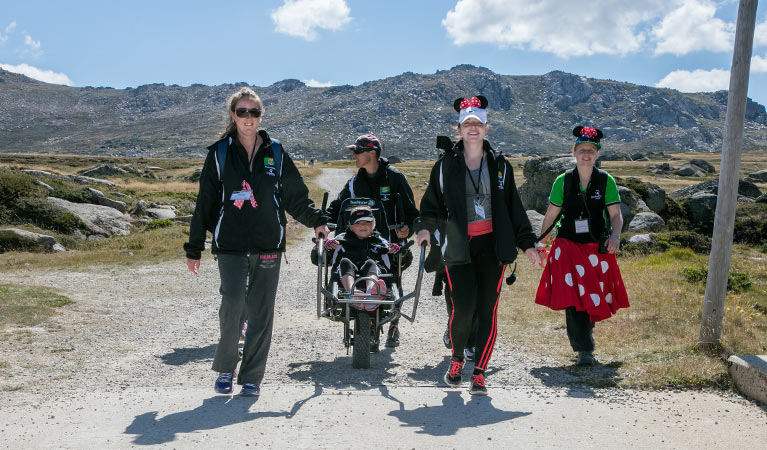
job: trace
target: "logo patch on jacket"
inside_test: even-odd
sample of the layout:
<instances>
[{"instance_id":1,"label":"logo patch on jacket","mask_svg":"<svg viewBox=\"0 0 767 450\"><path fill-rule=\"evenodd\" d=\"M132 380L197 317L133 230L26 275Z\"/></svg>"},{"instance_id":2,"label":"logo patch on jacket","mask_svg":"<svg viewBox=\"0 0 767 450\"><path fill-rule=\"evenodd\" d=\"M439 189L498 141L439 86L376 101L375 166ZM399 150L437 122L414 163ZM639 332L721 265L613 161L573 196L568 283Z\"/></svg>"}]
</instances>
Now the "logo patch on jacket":
<instances>
[{"instance_id":1,"label":"logo patch on jacket","mask_svg":"<svg viewBox=\"0 0 767 450\"><path fill-rule=\"evenodd\" d=\"M602 197L601 193L599 189L596 189L594 193L591 197L592 199L596 200L600 200Z\"/></svg>"},{"instance_id":2,"label":"logo patch on jacket","mask_svg":"<svg viewBox=\"0 0 767 450\"><path fill-rule=\"evenodd\" d=\"M276 170L275 165L274 158L269 157L265 157L264 160L265 171L268 175L275 176L276 176Z\"/></svg>"},{"instance_id":3,"label":"logo patch on jacket","mask_svg":"<svg viewBox=\"0 0 767 450\"><path fill-rule=\"evenodd\" d=\"M381 186L379 189L380 199L383 201L389 201L390 197L389 198L391 191L390 186Z\"/></svg>"}]
</instances>

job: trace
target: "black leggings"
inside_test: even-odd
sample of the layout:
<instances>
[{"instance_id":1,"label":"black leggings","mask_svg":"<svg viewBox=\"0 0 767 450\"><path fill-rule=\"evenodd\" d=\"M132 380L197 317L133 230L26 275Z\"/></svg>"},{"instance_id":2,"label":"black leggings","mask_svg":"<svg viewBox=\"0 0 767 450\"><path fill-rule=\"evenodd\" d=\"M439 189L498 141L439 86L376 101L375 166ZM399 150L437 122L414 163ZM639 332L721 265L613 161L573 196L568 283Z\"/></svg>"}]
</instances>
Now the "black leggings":
<instances>
[{"instance_id":1,"label":"black leggings","mask_svg":"<svg viewBox=\"0 0 767 450\"><path fill-rule=\"evenodd\" d=\"M504 268L495 255L495 239L493 233L474 237L469 242L471 263L463 265L450 266L446 268L453 306L449 324L452 344L452 356L463 359L464 350L470 336L472 327L472 319L476 311L477 319L475 370L485 371L491 356L497 335L497 310Z\"/></svg>"}]
</instances>

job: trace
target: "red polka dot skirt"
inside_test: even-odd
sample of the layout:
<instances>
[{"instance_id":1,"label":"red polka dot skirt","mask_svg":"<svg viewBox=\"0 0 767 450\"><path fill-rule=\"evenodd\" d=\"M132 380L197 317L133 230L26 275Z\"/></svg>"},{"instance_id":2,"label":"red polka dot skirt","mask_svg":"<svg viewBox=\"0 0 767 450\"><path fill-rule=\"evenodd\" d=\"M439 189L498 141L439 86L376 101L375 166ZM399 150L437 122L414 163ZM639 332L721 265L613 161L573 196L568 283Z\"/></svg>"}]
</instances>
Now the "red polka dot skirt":
<instances>
[{"instance_id":1,"label":"red polka dot skirt","mask_svg":"<svg viewBox=\"0 0 767 450\"><path fill-rule=\"evenodd\" d=\"M611 317L618 309L629 307L628 295L614 254L598 254L598 243L581 244L562 238L556 238L553 243L537 290L535 302L555 310L560 310L573 306L579 311L587 310L592 323Z\"/></svg>"}]
</instances>

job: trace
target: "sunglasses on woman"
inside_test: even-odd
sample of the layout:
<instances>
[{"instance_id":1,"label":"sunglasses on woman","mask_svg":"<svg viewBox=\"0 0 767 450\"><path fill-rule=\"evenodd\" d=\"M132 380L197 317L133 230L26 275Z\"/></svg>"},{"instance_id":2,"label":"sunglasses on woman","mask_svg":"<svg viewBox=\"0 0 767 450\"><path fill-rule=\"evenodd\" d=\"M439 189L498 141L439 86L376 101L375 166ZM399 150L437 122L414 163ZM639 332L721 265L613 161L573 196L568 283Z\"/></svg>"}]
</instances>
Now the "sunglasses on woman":
<instances>
[{"instance_id":1,"label":"sunglasses on woman","mask_svg":"<svg viewBox=\"0 0 767 450\"><path fill-rule=\"evenodd\" d=\"M240 118L245 118L249 116L255 118L260 118L262 113L260 108L250 108L252 109L244 108L236 108L235 111L236 116Z\"/></svg>"}]
</instances>

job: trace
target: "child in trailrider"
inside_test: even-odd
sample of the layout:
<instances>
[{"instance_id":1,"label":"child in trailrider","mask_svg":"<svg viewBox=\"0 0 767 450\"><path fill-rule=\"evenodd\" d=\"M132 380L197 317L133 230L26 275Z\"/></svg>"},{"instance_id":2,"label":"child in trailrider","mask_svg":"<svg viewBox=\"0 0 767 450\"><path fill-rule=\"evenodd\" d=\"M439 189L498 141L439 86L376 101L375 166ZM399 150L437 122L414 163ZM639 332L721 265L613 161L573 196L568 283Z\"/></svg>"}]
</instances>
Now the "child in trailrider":
<instances>
[{"instance_id":1,"label":"child in trailrider","mask_svg":"<svg viewBox=\"0 0 767 450\"><path fill-rule=\"evenodd\" d=\"M359 206L352 209L349 214L349 231L340 234L325 243L325 247L333 252L331 261L333 273L337 275L345 292L355 292L354 280L359 277L370 277L365 282L366 293L381 296L385 295L387 291L386 283L380 279L381 270L379 265L390 267L388 254L395 253L399 250L399 246L384 239L375 229L375 220L372 209L367 206ZM355 304L359 309L374 310L377 305L373 304Z\"/></svg>"}]
</instances>

